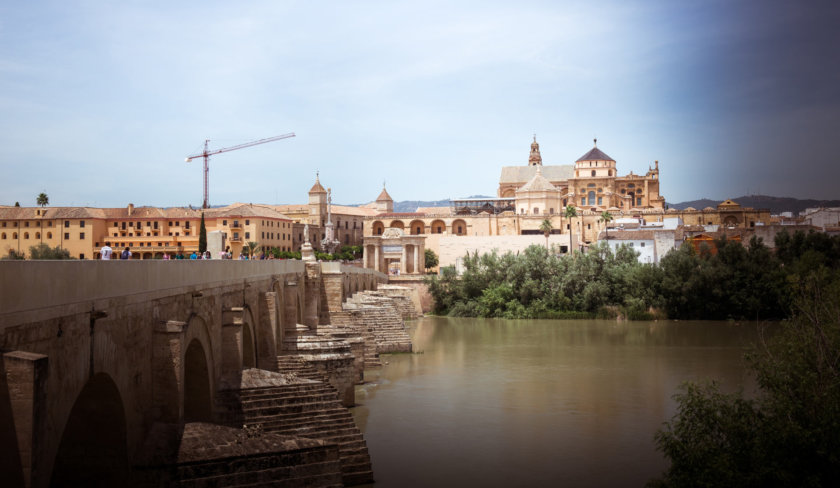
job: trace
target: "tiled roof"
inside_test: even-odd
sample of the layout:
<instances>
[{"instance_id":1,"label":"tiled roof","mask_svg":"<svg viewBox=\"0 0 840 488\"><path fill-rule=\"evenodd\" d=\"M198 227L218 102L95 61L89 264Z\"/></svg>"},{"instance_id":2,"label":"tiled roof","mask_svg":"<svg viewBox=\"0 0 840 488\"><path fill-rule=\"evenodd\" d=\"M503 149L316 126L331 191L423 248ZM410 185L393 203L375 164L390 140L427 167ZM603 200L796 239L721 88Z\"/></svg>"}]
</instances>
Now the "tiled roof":
<instances>
[{"instance_id":1,"label":"tiled roof","mask_svg":"<svg viewBox=\"0 0 840 488\"><path fill-rule=\"evenodd\" d=\"M538 170L530 180L516 191L518 193L532 191L557 191L556 187L552 185L550 181L544 177L538 167Z\"/></svg>"},{"instance_id":2,"label":"tiled roof","mask_svg":"<svg viewBox=\"0 0 840 488\"><path fill-rule=\"evenodd\" d=\"M577 160L578 162L583 161L616 161L610 157L596 147L592 149Z\"/></svg>"},{"instance_id":3,"label":"tiled roof","mask_svg":"<svg viewBox=\"0 0 840 488\"><path fill-rule=\"evenodd\" d=\"M500 184L523 184L529 181L536 173L538 166L506 166L501 169ZM574 165L555 165L547 166L543 165L541 168L542 175L548 180L553 182L566 181L574 176Z\"/></svg>"}]
</instances>

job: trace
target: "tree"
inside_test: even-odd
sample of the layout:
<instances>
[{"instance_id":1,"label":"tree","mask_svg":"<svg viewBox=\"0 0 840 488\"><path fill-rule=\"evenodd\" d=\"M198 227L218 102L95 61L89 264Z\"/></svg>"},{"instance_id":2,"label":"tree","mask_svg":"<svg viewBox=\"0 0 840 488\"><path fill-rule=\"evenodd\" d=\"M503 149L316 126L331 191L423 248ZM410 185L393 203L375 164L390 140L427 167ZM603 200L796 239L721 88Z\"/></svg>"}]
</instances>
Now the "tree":
<instances>
[{"instance_id":1,"label":"tree","mask_svg":"<svg viewBox=\"0 0 840 488\"><path fill-rule=\"evenodd\" d=\"M203 253L207 251L207 233L205 223L205 217L202 211L200 224L199 243L199 252L203 254Z\"/></svg>"},{"instance_id":2,"label":"tree","mask_svg":"<svg viewBox=\"0 0 840 488\"><path fill-rule=\"evenodd\" d=\"M439 260L437 255L433 250L426 248L424 252L425 264L425 269L428 270L435 267L439 264Z\"/></svg>"},{"instance_id":3,"label":"tree","mask_svg":"<svg viewBox=\"0 0 840 488\"><path fill-rule=\"evenodd\" d=\"M250 241L246 243L245 251L247 255L248 255L250 259L254 259L257 253L260 249L258 242Z\"/></svg>"},{"instance_id":4,"label":"tree","mask_svg":"<svg viewBox=\"0 0 840 488\"><path fill-rule=\"evenodd\" d=\"M605 238L605 240L608 240L608 223L612 221L613 220L613 216L607 211L603 211L601 215L599 220L604 222Z\"/></svg>"},{"instance_id":5,"label":"tree","mask_svg":"<svg viewBox=\"0 0 840 488\"><path fill-rule=\"evenodd\" d=\"M550 219L546 218L541 223L539 228L544 234L546 241L546 249L549 249L548 239L553 227L552 223L551 223Z\"/></svg>"},{"instance_id":6,"label":"tree","mask_svg":"<svg viewBox=\"0 0 840 488\"><path fill-rule=\"evenodd\" d=\"M48 205L49 203L49 199L46 193L42 192L37 196L36 201L37 205L41 206L42 208Z\"/></svg>"},{"instance_id":7,"label":"tree","mask_svg":"<svg viewBox=\"0 0 840 488\"><path fill-rule=\"evenodd\" d=\"M46 244L42 243L31 247L30 248L30 259L35 260L59 260L72 259L68 250L64 249L59 246L51 248Z\"/></svg>"},{"instance_id":8,"label":"tree","mask_svg":"<svg viewBox=\"0 0 840 488\"><path fill-rule=\"evenodd\" d=\"M17 200L14 205L16 207L20 207L20 204Z\"/></svg>"},{"instance_id":9,"label":"tree","mask_svg":"<svg viewBox=\"0 0 840 488\"><path fill-rule=\"evenodd\" d=\"M569 227L570 241L569 239L570 250L571 252L571 242L572 228L571 224L572 218L576 217L577 213L576 208L572 205L567 205L564 212L564 216L568 219L569 223Z\"/></svg>"},{"instance_id":10,"label":"tree","mask_svg":"<svg viewBox=\"0 0 840 488\"><path fill-rule=\"evenodd\" d=\"M672 463L660 479L651 481L648 486L833 486L840 477L840 400L840 299L840 274L822 266L793 285L797 312L791 321L781 323L777 332L756 346L746 356L748 368L755 376L759 390L755 399L745 399L742 393L724 395L715 383L700 385L688 383L676 397L678 412L655 437L658 448Z\"/></svg>"}]
</instances>

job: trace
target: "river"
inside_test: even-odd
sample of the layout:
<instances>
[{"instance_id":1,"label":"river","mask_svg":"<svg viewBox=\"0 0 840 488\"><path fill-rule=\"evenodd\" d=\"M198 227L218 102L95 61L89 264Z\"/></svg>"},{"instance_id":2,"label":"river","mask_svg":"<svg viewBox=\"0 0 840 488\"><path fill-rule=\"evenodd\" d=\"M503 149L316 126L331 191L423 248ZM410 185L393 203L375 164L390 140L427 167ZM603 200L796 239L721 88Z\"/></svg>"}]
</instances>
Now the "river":
<instances>
[{"instance_id":1,"label":"river","mask_svg":"<svg viewBox=\"0 0 840 488\"><path fill-rule=\"evenodd\" d=\"M409 322L415 354L384 355L382 370L365 371L366 383L357 387L354 415L368 442L377 488L452 486L460 487L561 486L640 486L663 471L667 463L655 447L653 435L676 411L673 397L682 381L718 378L726 391L753 388L754 381L746 374L742 353L758 337L755 324L677 321L621 322L602 320L511 320L428 317Z\"/></svg>"}]
</instances>

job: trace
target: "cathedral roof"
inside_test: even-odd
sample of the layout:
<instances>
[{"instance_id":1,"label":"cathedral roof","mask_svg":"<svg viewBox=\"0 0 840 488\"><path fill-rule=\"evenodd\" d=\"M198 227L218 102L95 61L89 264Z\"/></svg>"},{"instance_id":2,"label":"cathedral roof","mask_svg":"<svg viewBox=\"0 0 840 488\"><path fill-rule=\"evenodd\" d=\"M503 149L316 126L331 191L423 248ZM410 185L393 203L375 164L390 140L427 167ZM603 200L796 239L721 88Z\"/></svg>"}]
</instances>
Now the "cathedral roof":
<instances>
[{"instance_id":1,"label":"cathedral roof","mask_svg":"<svg viewBox=\"0 0 840 488\"><path fill-rule=\"evenodd\" d=\"M595 146L589 151L577 160L578 162L583 161L616 161L607 155Z\"/></svg>"},{"instance_id":2,"label":"cathedral roof","mask_svg":"<svg viewBox=\"0 0 840 488\"><path fill-rule=\"evenodd\" d=\"M537 166L506 166L502 168L500 180L500 184L521 184L527 182L536 174ZM575 169L573 165L553 165L551 166L541 166L542 175L547 179L554 182L565 181L573 177Z\"/></svg>"},{"instance_id":3,"label":"cathedral roof","mask_svg":"<svg viewBox=\"0 0 840 488\"><path fill-rule=\"evenodd\" d=\"M537 170L534 175L527 183L517 190L517 193L529 191L556 191L557 189L551 182L542 175L540 170L541 166L537 166Z\"/></svg>"}]
</instances>

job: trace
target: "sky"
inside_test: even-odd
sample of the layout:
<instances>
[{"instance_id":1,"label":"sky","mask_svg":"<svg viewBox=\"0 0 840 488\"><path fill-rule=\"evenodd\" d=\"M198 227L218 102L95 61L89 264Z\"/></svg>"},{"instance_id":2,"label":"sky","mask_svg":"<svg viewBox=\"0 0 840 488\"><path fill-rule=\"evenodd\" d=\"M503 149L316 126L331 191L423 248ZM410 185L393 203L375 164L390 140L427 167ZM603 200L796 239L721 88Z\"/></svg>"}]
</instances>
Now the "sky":
<instances>
[{"instance_id":1,"label":"sky","mask_svg":"<svg viewBox=\"0 0 840 488\"><path fill-rule=\"evenodd\" d=\"M594 144L616 160L619 172L642 174L658 159L662 192L669 202L758 194L823 199L840 198L840 2L766 0L473 2L181 1L37 1L0 3L0 205L34 206L37 194L46 192L52 206L202 205L202 162L185 163L185 157L200 152L205 138L213 150L294 131L295 137L210 157L210 203L304 203L317 171L324 186L331 187L335 204L358 204L374 200L384 185L395 200L432 200L496 194L501 166L527 164L530 142L535 133L545 164L572 164Z\"/></svg>"}]
</instances>

